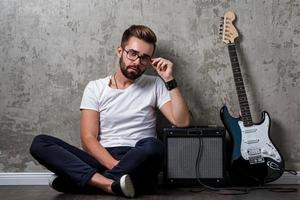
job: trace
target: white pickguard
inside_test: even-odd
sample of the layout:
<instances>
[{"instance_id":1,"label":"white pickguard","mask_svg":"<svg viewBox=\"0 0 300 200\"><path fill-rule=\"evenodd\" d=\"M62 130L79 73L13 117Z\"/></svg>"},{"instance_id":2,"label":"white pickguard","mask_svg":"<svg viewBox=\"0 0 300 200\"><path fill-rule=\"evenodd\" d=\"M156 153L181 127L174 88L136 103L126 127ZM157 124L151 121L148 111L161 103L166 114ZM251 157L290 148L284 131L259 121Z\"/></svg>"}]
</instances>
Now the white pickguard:
<instances>
[{"instance_id":1,"label":"white pickguard","mask_svg":"<svg viewBox=\"0 0 300 200\"><path fill-rule=\"evenodd\" d=\"M254 125L249 127L245 127L242 121L239 121L238 123L240 127L241 131L242 138L241 145L241 153L242 157L246 160L249 160L250 164L253 164L260 163L264 162L264 158L268 157L272 159L277 162L281 162L281 157L280 155L270 140L269 137L268 133L269 129L270 119L269 115L265 112L265 119L263 123L259 125Z\"/></svg>"}]
</instances>

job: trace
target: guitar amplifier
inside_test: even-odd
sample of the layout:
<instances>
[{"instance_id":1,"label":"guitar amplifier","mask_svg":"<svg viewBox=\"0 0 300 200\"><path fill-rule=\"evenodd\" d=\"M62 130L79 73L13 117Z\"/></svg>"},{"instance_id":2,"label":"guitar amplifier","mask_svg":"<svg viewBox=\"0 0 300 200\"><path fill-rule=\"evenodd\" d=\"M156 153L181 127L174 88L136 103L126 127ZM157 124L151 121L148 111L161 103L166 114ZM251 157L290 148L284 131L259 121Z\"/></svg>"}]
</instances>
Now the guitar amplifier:
<instances>
[{"instance_id":1,"label":"guitar amplifier","mask_svg":"<svg viewBox=\"0 0 300 200\"><path fill-rule=\"evenodd\" d=\"M169 186L173 185L184 186L198 186L207 185L215 187L224 186L225 182L225 129L222 127L191 127L189 128L167 128L163 129L163 140L165 147L165 155L163 171L164 179L164 184Z\"/></svg>"}]
</instances>

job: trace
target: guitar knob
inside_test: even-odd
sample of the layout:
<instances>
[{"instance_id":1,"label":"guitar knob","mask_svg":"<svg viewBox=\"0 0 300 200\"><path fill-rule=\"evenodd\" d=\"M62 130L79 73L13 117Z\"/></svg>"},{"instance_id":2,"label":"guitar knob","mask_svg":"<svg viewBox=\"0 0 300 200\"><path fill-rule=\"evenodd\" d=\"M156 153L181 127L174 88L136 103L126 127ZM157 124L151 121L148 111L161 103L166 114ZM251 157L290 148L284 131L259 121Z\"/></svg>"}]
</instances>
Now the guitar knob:
<instances>
[{"instance_id":1,"label":"guitar knob","mask_svg":"<svg viewBox=\"0 0 300 200\"><path fill-rule=\"evenodd\" d=\"M275 157L276 156L275 153L270 153L270 154L271 157Z\"/></svg>"},{"instance_id":2,"label":"guitar knob","mask_svg":"<svg viewBox=\"0 0 300 200\"><path fill-rule=\"evenodd\" d=\"M264 149L262 151L263 154L267 155L268 153L268 151Z\"/></svg>"}]
</instances>

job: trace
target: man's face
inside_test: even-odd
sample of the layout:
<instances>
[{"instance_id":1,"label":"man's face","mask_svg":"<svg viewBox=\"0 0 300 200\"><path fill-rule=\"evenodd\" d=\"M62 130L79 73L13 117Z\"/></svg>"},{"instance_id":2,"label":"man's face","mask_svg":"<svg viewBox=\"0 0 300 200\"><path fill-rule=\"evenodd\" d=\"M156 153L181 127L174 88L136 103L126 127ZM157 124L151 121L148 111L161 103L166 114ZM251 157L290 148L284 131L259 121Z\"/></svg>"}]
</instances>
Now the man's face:
<instances>
[{"instance_id":1,"label":"man's face","mask_svg":"<svg viewBox=\"0 0 300 200\"><path fill-rule=\"evenodd\" d=\"M131 80L134 80L141 76L146 70L146 68L151 64L143 64L147 58L150 59L153 53L154 47L152 44L146 42L135 37L131 37L128 41L128 42L123 48L119 46L118 50L119 62L121 71L125 77ZM131 52L136 52L134 53L138 56L135 60L130 57L132 56ZM141 59L143 60L141 63Z\"/></svg>"}]
</instances>

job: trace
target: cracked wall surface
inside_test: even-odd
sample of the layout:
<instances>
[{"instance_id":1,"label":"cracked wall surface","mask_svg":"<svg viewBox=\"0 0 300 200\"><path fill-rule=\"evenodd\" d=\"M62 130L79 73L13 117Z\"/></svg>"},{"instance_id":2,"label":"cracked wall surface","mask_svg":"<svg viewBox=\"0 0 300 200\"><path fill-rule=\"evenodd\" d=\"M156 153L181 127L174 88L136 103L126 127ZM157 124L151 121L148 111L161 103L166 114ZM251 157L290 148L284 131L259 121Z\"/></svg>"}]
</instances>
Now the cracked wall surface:
<instances>
[{"instance_id":1,"label":"cracked wall surface","mask_svg":"<svg viewBox=\"0 0 300 200\"><path fill-rule=\"evenodd\" d=\"M239 32L237 48L249 102L254 121L259 123L263 109L269 112L272 120L271 138L279 148L286 162L287 167L300 171L300 55L300 13L299 0L276 0L272 1L250 0L161 0L110 0L106 1L94 0L2 0L0 6L0 172L39 172L46 171L30 155L28 150L33 137L41 133L45 133L56 136L76 146L80 146L79 133L79 107L83 90L88 81L104 77L113 73L118 64L115 51L119 44L122 32L131 24L144 24L149 26L156 32L158 39L156 55L168 58L175 63L175 76L192 111L194 125L222 125L219 115L220 109L225 103L233 114L238 114L239 108L227 48L219 38L219 22L225 11L232 10L238 15L235 24ZM163 119L158 127L168 126Z\"/></svg>"}]
</instances>

